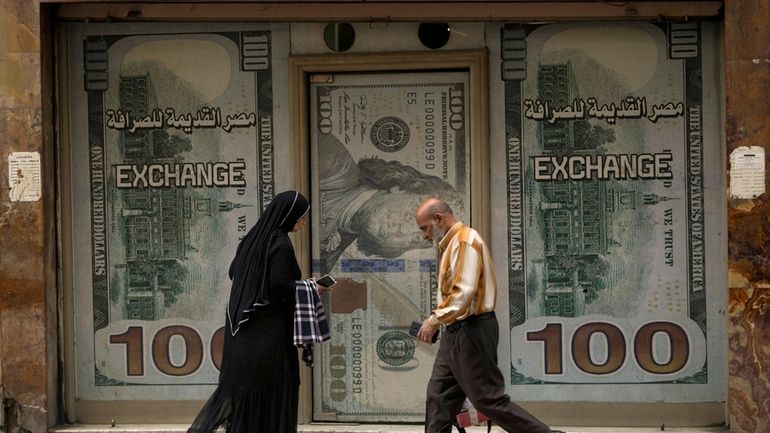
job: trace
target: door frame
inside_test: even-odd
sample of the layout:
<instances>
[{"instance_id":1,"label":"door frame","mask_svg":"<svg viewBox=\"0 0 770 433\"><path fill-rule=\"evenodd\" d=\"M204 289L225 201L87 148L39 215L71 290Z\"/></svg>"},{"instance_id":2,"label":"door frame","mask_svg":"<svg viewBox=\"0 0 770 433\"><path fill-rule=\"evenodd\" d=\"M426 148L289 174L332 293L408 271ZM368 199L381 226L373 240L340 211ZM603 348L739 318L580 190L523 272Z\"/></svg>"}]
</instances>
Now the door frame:
<instances>
[{"instance_id":1,"label":"door frame","mask_svg":"<svg viewBox=\"0 0 770 433\"><path fill-rule=\"evenodd\" d=\"M486 48L473 50L422 51L317 55L293 55L289 57L291 114L290 123L293 158L299 165L295 171L294 185L309 198L311 190L309 98L311 80L324 80L323 74L346 73L383 72L403 73L433 71L460 71L469 73L470 146L470 222L485 238L489 238L490 216L488 204L490 191L489 169L488 64ZM301 382L299 412L299 423L306 423L314 421L335 421L333 416L313 413L313 388L312 371L304 367L301 372ZM312 248L309 231L305 231L301 236L297 237L295 246L303 269L311 269L310 259Z\"/></svg>"}]
</instances>

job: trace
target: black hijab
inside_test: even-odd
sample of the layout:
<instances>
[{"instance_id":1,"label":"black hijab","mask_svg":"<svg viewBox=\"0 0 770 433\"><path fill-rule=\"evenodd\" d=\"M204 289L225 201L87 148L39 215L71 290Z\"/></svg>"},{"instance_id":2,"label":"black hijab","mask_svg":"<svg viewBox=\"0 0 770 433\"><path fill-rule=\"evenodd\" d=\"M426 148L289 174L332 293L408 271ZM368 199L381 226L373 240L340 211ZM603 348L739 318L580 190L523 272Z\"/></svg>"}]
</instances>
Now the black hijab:
<instances>
[{"instance_id":1,"label":"black hijab","mask_svg":"<svg viewBox=\"0 0 770 433\"><path fill-rule=\"evenodd\" d=\"M269 281L266 280L268 273L269 252L276 235L289 233L294 226L309 211L309 203L303 195L295 191L285 191L275 196L271 202L263 212L259 219L239 244L237 251L229 269L229 275L232 281L232 286L227 309L227 313L232 336L236 334L241 324L248 320L248 314L257 307L269 304L268 289Z\"/></svg>"}]
</instances>

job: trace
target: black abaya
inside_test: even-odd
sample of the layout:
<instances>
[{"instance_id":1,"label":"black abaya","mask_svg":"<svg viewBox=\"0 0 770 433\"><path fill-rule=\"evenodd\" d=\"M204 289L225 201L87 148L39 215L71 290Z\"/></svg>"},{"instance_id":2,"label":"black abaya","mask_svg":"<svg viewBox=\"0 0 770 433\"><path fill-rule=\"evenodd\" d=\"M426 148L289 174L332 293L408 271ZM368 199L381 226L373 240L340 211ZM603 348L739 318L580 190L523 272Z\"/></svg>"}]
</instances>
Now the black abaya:
<instances>
[{"instance_id":1,"label":"black abaya","mask_svg":"<svg viewBox=\"0 0 770 433\"><path fill-rule=\"evenodd\" d=\"M301 271L295 257L294 251L286 229L294 225L280 222L262 245L267 246L264 265L260 277L250 279L264 282L260 292L261 305L255 306L240 323L237 332L232 332L230 306L228 311L221 369L218 387L197 416L187 433L211 433L220 425L225 425L228 433L296 433L299 384L299 370L297 350L293 343L293 322L295 302L296 281L301 279ZM248 285L241 288L243 292L257 289ZM248 247L241 245L235 263L241 251ZM300 219L306 210L292 219ZM236 274L243 267L235 267ZM279 194L273 201L282 199ZM264 214L271 212L269 207Z\"/></svg>"},{"instance_id":2,"label":"black abaya","mask_svg":"<svg viewBox=\"0 0 770 433\"><path fill-rule=\"evenodd\" d=\"M219 385L194 422L188 433L209 433L224 423L229 433L293 433L297 431L297 411L299 380L297 348L292 344L295 282L301 278L301 272L295 258L292 246L287 235L283 233L277 236L269 254L269 286L270 304L259 308L240 328L234 337L227 324Z\"/></svg>"}]
</instances>

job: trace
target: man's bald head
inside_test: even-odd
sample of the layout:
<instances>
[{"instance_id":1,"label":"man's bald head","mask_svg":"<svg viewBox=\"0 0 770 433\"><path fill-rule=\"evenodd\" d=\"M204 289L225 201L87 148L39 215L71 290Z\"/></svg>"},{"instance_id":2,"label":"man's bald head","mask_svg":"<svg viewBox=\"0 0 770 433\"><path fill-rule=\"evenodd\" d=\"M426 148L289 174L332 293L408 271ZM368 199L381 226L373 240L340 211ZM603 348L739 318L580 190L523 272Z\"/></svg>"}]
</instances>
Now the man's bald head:
<instances>
[{"instance_id":1,"label":"man's bald head","mask_svg":"<svg viewBox=\"0 0 770 433\"><path fill-rule=\"evenodd\" d=\"M418 207L416 212L416 216L418 216L422 213L428 213L431 218L436 214L439 213L443 214L447 216L454 215L452 210L450 206L444 201L438 198L431 197L421 203Z\"/></svg>"},{"instance_id":2,"label":"man's bald head","mask_svg":"<svg viewBox=\"0 0 770 433\"><path fill-rule=\"evenodd\" d=\"M426 200L418 206L415 216L416 223L421 232L423 239L437 241L436 235L446 233L457 221L450 206L444 200L433 197Z\"/></svg>"}]
</instances>

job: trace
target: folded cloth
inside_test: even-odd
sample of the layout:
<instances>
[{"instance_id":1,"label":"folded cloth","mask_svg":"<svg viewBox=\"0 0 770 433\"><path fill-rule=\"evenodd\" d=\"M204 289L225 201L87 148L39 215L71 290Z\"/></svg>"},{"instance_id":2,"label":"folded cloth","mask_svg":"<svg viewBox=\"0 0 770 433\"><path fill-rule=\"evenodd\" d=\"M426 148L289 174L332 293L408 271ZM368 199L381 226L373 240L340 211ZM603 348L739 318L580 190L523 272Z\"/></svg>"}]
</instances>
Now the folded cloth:
<instances>
[{"instance_id":1,"label":"folded cloth","mask_svg":"<svg viewBox=\"0 0 770 433\"><path fill-rule=\"evenodd\" d=\"M319 295L315 281L311 280L302 280L296 282L295 300L296 299L294 318L294 344L298 346L304 344L322 342L330 339L330 334L327 316Z\"/></svg>"},{"instance_id":2,"label":"folded cloth","mask_svg":"<svg viewBox=\"0 0 770 433\"><path fill-rule=\"evenodd\" d=\"M330 339L330 333L327 316L324 308L319 296L315 280L302 280L296 282L295 299L294 326L294 334L293 341L296 346L303 348L303 359L307 365L313 366L312 344L322 342Z\"/></svg>"}]
</instances>

